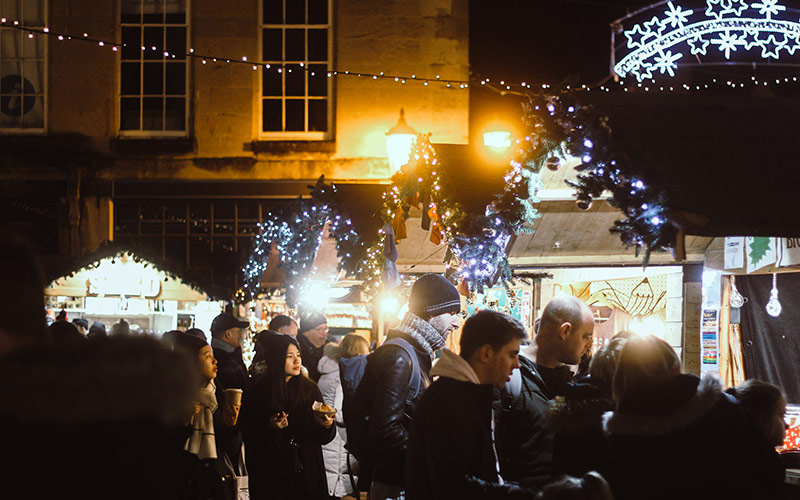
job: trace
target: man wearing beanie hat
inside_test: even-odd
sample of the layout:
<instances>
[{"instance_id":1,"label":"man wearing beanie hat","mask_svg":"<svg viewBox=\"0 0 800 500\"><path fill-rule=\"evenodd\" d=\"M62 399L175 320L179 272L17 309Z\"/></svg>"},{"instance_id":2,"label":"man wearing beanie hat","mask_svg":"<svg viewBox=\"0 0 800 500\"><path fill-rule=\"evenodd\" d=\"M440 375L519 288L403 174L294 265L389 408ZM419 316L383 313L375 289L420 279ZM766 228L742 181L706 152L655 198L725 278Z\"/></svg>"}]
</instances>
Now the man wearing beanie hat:
<instances>
[{"instance_id":1,"label":"man wearing beanie hat","mask_svg":"<svg viewBox=\"0 0 800 500\"><path fill-rule=\"evenodd\" d=\"M324 347L327 342L327 335L328 331L326 318L322 313L316 312L312 312L301 316L299 333L297 338L300 348L303 366L308 370L308 375L314 382L318 382L320 377L318 366L320 360L324 354Z\"/></svg>"},{"instance_id":2,"label":"man wearing beanie hat","mask_svg":"<svg viewBox=\"0 0 800 500\"><path fill-rule=\"evenodd\" d=\"M430 383L430 371L435 352L443 347L450 332L458 327L458 314L461 309L461 300L457 289L441 275L425 274L414 283L409 300L409 309L399 326L387 332L387 339L397 339L382 345L369 357L362 379L357 388L353 403L361 408L367 407L369 419L364 441L369 445L368 457L375 457L374 472L372 477L371 498L376 500L404 498L405 457L409 429L414 410L424 390ZM418 387L411 387L413 380L419 380ZM408 350L415 353L414 359L410 357Z\"/></svg>"}]
</instances>

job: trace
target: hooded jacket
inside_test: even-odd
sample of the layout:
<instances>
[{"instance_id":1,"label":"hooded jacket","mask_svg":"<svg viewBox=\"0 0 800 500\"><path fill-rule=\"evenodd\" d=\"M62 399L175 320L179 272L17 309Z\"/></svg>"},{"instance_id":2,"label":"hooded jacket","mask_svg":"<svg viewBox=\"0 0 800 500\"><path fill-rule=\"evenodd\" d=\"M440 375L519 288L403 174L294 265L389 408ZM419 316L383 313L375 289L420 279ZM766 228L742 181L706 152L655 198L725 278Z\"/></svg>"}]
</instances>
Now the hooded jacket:
<instances>
[{"instance_id":1,"label":"hooded jacket","mask_svg":"<svg viewBox=\"0 0 800 500\"><path fill-rule=\"evenodd\" d=\"M723 498L727 500L778 498L784 474L774 450L747 420L738 405L722 393L720 380L709 374L702 379L686 374L626 396L618 404L618 410L603 415L603 428L609 440L610 457L607 475L617 500L645 498L652 499L690 499Z\"/></svg>"},{"instance_id":2,"label":"hooded jacket","mask_svg":"<svg viewBox=\"0 0 800 500\"><path fill-rule=\"evenodd\" d=\"M473 369L466 360L447 350L442 350L442 356L432 370L431 375L440 377L427 390L420 401L413 420L406 465L406 491L408 500L495 498L531 498L533 492L510 483L503 483L498 473L497 456L493 445L492 416L493 386L481 384Z\"/></svg>"}]
</instances>

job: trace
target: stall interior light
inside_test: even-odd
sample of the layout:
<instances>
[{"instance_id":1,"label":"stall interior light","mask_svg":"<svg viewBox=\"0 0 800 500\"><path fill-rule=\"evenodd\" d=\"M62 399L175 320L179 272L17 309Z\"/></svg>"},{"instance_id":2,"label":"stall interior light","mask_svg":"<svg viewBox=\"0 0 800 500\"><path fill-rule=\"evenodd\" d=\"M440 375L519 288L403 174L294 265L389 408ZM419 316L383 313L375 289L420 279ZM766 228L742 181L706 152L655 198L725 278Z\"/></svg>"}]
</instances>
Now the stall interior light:
<instances>
[{"instance_id":1,"label":"stall interior light","mask_svg":"<svg viewBox=\"0 0 800 500\"><path fill-rule=\"evenodd\" d=\"M632 320L629 330L641 336L653 335L663 340L666 333L666 326L660 318L654 315L652 315L645 318Z\"/></svg>"},{"instance_id":2,"label":"stall interior light","mask_svg":"<svg viewBox=\"0 0 800 500\"><path fill-rule=\"evenodd\" d=\"M511 147L511 133L507 131L491 131L483 133L483 141L485 146L497 152L502 152Z\"/></svg>"}]
</instances>

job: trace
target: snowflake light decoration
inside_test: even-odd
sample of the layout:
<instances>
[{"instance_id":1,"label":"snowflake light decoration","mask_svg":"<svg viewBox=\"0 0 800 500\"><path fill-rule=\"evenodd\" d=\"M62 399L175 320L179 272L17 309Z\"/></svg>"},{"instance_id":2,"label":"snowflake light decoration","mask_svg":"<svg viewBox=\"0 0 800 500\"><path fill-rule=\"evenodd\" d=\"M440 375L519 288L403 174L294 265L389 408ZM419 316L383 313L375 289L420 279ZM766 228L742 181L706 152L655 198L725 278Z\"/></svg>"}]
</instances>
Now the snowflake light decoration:
<instances>
[{"instance_id":1,"label":"snowflake light decoration","mask_svg":"<svg viewBox=\"0 0 800 500\"><path fill-rule=\"evenodd\" d=\"M746 0L682 0L680 6L676 0L659 3L641 10L617 21L616 26L622 26L623 44L615 41L619 35L615 34L614 71L621 77L633 76L639 81L653 78L654 73L675 76L679 60L683 63L700 58L703 64L726 63L750 63L762 60L779 60L783 63L800 65L800 54L794 55L800 45L800 8L786 7L787 0L763 0L751 2Z\"/></svg>"}]
</instances>

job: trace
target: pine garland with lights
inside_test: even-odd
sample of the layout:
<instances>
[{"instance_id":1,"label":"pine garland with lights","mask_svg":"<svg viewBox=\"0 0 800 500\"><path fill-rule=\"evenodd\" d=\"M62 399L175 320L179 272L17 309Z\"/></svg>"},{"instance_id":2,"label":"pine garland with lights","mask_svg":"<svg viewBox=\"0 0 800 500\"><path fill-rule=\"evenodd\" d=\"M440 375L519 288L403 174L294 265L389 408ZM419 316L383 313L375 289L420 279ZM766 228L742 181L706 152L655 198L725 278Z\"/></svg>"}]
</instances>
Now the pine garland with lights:
<instances>
[{"instance_id":1,"label":"pine garland with lights","mask_svg":"<svg viewBox=\"0 0 800 500\"><path fill-rule=\"evenodd\" d=\"M612 194L608 203L622 211L625 217L615 222L610 232L618 233L625 246L635 246L637 255L643 250L643 264L647 265L651 251L675 246L676 230L669 222L665 207L666 197L662 190L649 184L629 165L621 161L613 141L612 131L608 124L608 119L596 112L592 106L579 104L572 93L558 95L529 94L529 99L525 106L525 121L530 133L522 143L520 163L538 171L543 166L555 170L569 157L579 158L581 163L575 168L579 173L576 181L566 181L577 190L577 206L585 211L591 207L593 200L607 190Z\"/></svg>"}]
</instances>

